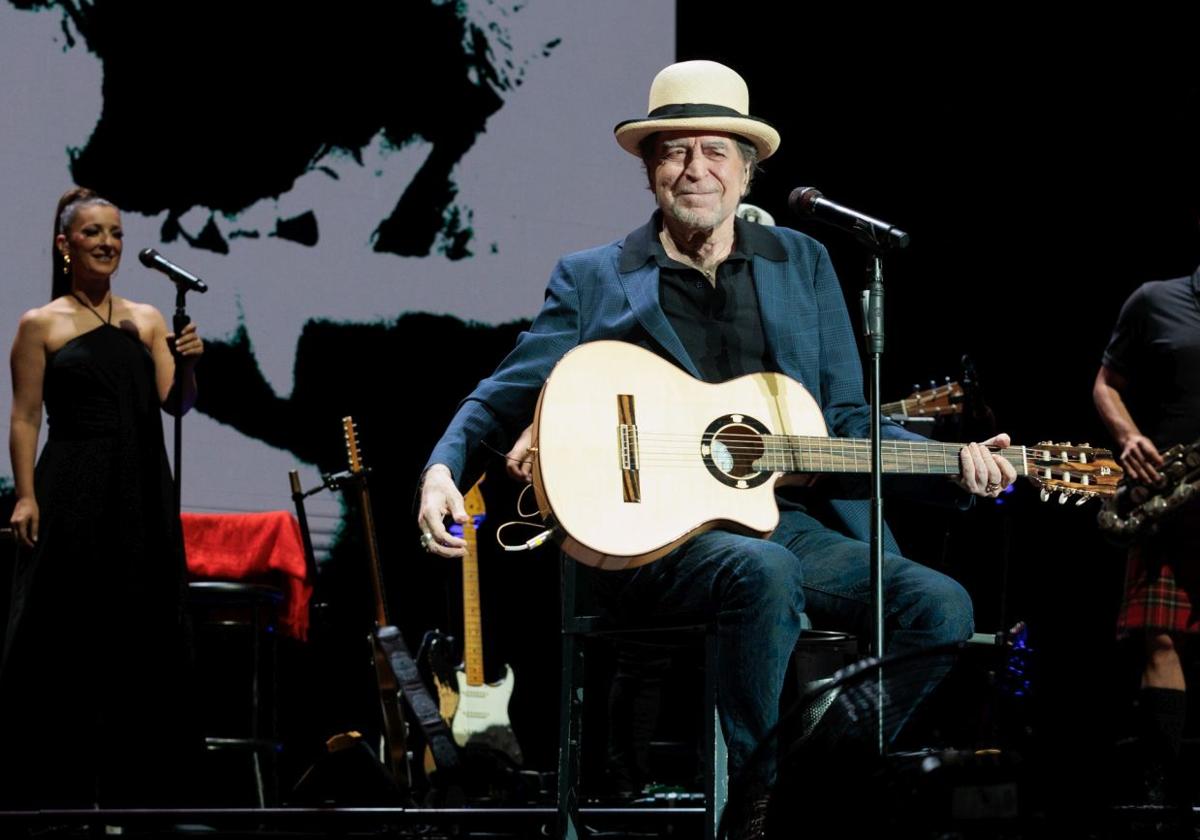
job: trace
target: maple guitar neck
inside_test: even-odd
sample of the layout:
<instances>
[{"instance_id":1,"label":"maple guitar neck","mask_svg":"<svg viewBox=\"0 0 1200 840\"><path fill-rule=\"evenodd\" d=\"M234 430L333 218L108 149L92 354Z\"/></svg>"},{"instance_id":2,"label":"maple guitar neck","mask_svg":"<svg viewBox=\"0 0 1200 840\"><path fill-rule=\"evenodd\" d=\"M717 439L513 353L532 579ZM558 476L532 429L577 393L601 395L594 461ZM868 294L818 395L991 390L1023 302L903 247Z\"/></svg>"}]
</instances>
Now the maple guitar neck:
<instances>
[{"instance_id":1,"label":"maple guitar neck","mask_svg":"<svg viewBox=\"0 0 1200 840\"><path fill-rule=\"evenodd\" d=\"M468 517L463 526L463 538L466 543L466 552L462 560L462 581L464 624L464 662L467 684L473 686L483 685L484 671L477 543L477 534L474 515L469 512L472 506L468 506ZM479 489L477 484L471 492L479 495Z\"/></svg>"}]
</instances>

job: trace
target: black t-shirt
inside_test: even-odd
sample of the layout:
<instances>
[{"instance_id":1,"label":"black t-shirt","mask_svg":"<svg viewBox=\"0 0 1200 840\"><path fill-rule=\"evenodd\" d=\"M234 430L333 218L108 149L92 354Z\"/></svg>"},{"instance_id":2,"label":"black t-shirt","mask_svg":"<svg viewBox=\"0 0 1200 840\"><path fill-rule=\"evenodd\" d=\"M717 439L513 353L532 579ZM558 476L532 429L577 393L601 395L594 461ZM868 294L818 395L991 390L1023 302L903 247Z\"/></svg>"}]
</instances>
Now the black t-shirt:
<instances>
[{"instance_id":1,"label":"black t-shirt","mask_svg":"<svg viewBox=\"0 0 1200 840\"><path fill-rule=\"evenodd\" d=\"M1199 268L1193 275L1169 280L1148 282L1139 287L1124 304L1103 357L1104 366L1126 378L1129 383L1128 393L1124 395L1139 429L1161 450L1200 439L1200 272Z\"/></svg>"}]
</instances>

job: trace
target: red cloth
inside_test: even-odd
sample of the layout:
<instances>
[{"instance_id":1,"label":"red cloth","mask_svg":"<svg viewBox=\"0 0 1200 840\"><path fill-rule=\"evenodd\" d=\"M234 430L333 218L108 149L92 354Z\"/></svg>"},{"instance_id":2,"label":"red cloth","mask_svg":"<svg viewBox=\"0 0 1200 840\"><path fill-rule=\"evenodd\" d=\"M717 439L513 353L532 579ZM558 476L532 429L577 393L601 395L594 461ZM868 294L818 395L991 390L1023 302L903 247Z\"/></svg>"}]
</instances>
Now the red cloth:
<instances>
[{"instance_id":1,"label":"red cloth","mask_svg":"<svg viewBox=\"0 0 1200 840\"><path fill-rule=\"evenodd\" d=\"M278 620L282 633L306 641L308 625L308 606L313 586L307 578L307 568L299 525L294 515L284 510L244 514L207 514L183 513L181 517L188 569L195 577L238 580L263 576L273 572L281 573L284 583L284 595Z\"/></svg>"}]
</instances>

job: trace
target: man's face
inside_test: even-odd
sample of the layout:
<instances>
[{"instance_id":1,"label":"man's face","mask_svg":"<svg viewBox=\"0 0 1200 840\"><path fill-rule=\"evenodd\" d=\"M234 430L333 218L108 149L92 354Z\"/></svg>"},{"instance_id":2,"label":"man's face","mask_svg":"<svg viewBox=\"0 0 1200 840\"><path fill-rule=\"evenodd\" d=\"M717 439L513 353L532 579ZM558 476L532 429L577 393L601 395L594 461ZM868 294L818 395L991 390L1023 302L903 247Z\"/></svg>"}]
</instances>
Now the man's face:
<instances>
[{"instance_id":1,"label":"man's face","mask_svg":"<svg viewBox=\"0 0 1200 840\"><path fill-rule=\"evenodd\" d=\"M694 131L661 132L657 137L655 158L651 162L651 179L658 205L664 214L690 228L698 229L714 229L733 216L748 184L749 167L731 134Z\"/></svg>"}]
</instances>

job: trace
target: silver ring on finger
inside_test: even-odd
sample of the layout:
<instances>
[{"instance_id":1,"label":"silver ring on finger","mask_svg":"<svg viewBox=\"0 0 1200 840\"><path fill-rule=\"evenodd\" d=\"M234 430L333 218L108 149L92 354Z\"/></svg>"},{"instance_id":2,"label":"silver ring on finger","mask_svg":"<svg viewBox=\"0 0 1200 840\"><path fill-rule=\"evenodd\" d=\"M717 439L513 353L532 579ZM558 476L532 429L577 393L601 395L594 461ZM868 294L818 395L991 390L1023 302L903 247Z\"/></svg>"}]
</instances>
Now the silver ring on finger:
<instances>
[{"instance_id":1,"label":"silver ring on finger","mask_svg":"<svg viewBox=\"0 0 1200 840\"><path fill-rule=\"evenodd\" d=\"M431 545L434 541L433 534L427 530L420 535L420 545L424 550L429 551Z\"/></svg>"}]
</instances>

